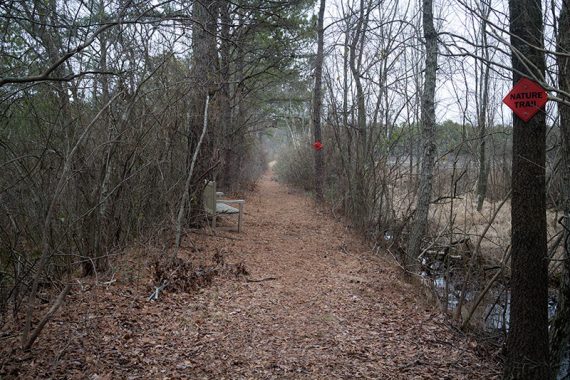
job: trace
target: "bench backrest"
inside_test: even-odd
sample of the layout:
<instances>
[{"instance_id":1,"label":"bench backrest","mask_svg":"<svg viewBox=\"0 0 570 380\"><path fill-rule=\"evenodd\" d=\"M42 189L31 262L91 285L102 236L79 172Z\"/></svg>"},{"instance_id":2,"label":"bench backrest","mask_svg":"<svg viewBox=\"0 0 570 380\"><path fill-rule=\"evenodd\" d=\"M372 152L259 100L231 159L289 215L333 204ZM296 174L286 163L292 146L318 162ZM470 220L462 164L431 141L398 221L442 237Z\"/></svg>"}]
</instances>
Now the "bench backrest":
<instances>
[{"instance_id":1,"label":"bench backrest","mask_svg":"<svg viewBox=\"0 0 570 380\"><path fill-rule=\"evenodd\" d=\"M215 181L207 181L203 193L203 202L206 212L213 214L216 212L216 185Z\"/></svg>"}]
</instances>

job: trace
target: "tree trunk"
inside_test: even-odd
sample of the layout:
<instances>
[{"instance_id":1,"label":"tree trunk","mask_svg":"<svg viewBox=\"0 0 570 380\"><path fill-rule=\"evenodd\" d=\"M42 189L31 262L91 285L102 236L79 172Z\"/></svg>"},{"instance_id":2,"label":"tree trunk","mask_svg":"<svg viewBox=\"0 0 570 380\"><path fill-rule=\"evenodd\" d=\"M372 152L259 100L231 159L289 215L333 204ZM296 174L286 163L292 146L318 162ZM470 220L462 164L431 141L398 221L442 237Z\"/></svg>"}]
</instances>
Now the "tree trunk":
<instances>
[{"instance_id":1,"label":"tree trunk","mask_svg":"<svg viewBox=\"0 0 570 380\"><path fill-rule=\"evenodd\" d=\"M360 13L350 45L350 54L349 65L354 81L356 90L357 114L357 124L359 136L358 142L355 151L355 161L354 192L351 196L352 200L354 220L358 228L365 228L368 219L367 194L366 184L365 165L368 135L367 132L367 122L365 101L365 97L361 79L360 66L361 59L363 52L363 47L360 43L364 37L367 13L365 11L365 0L360 0Z\"/></svg>"},{"instance_id":2,"label":"tree trunk","mask_svg":"<svg viewBox=\"0 0 570 380\"><path fill-rule=\"evenodd\" d=\"M220 54L220 68L221 84L220 89L221 125L222 129L224 156L223 177L221 183L222 188L229 190L233 182L232 157L232 146L230 137L232 134L232 107L230 93L230 54L231 44L230 27L231 23L230 12L231 3L227 1L221 5L220 12L221 29Z\"/></svg>"},{"instance_id":3,"label":"tree trunk","mask_svg":"<svg viewBox=\"0 0 570 380\"><path fill-rule=\"evenodd\" d=\"M550 331L552 336L550 340L552 379L562 379L570 376L570 293L570 258L568 254L570 237L568 230L570 226L570 106L560 103L558 105L560 120L560 131L562 143L562 162L561 169L564 218L565 234L563 239L564 245L564 255L562 281L560 286L558 310ZM558 96L568 102L570 98L564 96L563 92L569 93L570 89L570 59L568 55L570 51L570 15L568 11L568 2L563 0L558 26L557 50L559 54L557 58L559 73L559 87L561 91Z\"/></svg>"},{"instance_id":4,"label":"tree trunk","mask_svg":"<svg viewBox=\"0 0 570 380\"><path fill-rule=\"evenodd\" d=\"M241 161L243 157L240 153L244 148L247 123L247 110L246 101L247 95L246 82L246 72L247 64L246 59L247 51L246 47L250 36L247 35L247 20L240 15L237 27L239 31L236 40L237 45L235 49L236 51L234 75L234 80L236 83L233 94L234 104L232 115L232 133L226 137L231 144L231 148L229 157L231 157L229 170L233 171L232 176L236 175L239 176L242 169ZM232 185L236 185L239 181L239 178L234 180Z\"/></svg>"},{"instance_id":5,"label":"tree trunk","mask_svg":"<svg viewBox=\"0 0 570 380\"><path fill-rule=\"evenodd\" d=\"M477 211L481 211L487 194L488 174L488 168L486 154L486 139L488 116L489 94L490 69L489 60L489 49L486 29L487 27L487 19L489 16L491 8L491 3L484 5L484 16L481 20L481 26L482 54L486 62L480 61L481 74L478 98L478 108L477 113L479 133L479 171L477 185Z\"/></svg>"},{"instance_id":6,"label":"tree trunk","mask_svg":"<svg viewBox=\"0 0 570 380\"><path fill-rule=\"evenodd\" d=\"M191 111L188 135L187 168L191 166L192 153L196 144L199 134L202 129L204 111L205 107L205 100L209 94L213 94L216 89L217 82L215 77L216 73L217 51L216 40L218 5L217 1L213 0L207 0L205 1L195 2L193 8L193 14L194 24L192 30L192 46L193 50L192 61L192 78L194 85L191 97L191 101L190 111ZM209 158L212 154L206 154Z\"/></svg>"},{"instance_id":7,"label":"tree trunk","mask_svg":"<svg viewBox=\"0 0 570 380\"><path fill-rule=\"evenodd\" d=\"M322 141L321 128L322 88L322 70L324 54L324 22L325 0L321 0L319 10L317 32L317 52L315 66L315 83L313 95L313 116L312 114L315 141ZM315 189L316 199L318 203L323 203L323 197L324 170L323 155L323 151L315 149L314 153L315 167Z\"/></svg>"},{"instance_id":8,"label":"tree trunk","mask_svg":"<svg viewBox=\"0 0 570 380\"><path fill-rule=\"evenodd\" d=\"M203 127L197 144L193 153L183 191L175 226L175 246L173 252L172 259L175 260L178 256L178 252L181 242L182 223L185 212L185 207L189 200L190 186L194 169L204 137L206 133L208 124L208 117L209 95L206 95L203 117Z\"/></svg>"},{"instance_id":9,"label":"tree trunk","mask_svg":"<svg viewBox=\"0 0 570 380\"><path fill-rule=\"evenodd\" d=\"M349 125L348 117L349 115L348 99L349 85L349 45L350 39L349 26L347 21L347 28L345 33L343 61L343 82L342 113L342 125L346 134L346 151L347 173L346 178L347 182L348 196L344 196L344 209L345 211L352 207L353 203L353 184L354 170L352 170L353 160L352 148L353 142L352 135L352 131Z\"/></svg>"},{"instance_id":10,"label":"tree trunk","mask_svg":"<svg viewBox=\"0 0 570 380\"><path fill-rule=\"evenodd\" d=\"M422 136L424 145L419 183L419 191L414 222L410 236L408 250L407 267L411 270L416 270L421 247L421 242L426 230L431 195L434 164L436 150L435 143L435 93L438 49L437 44L437 35L433 20L433 0L423 0L423 27L426 49L426 61L424 87L421 103L421 112Z\"/></svg>"},{"instance_id":11,"label":"tree trunk","mask_svg":"<svg viewBox=\"0 0 570 380\"><path fill-rule=\"evenodd\" d=\"M109 227L108 209L109 203L108 192L110 184L113 164L113 154L115 147L113 143L109 143L106 148L105 159L103 166L103 172L99 186L98 195L96 204L100 205L97 214L93 216L95 222L93 228L93 260L84 260L82 264L85 275L94 273L96 271L106 271L108 263L104 251L111 235ZM98 38L101 48L99 67L102 72L108 72L107 57L109 30L100 34ZM104 74L101 78L101 86L102 94L100 99L102 104L106 104L110 98L110 87L108 77ZM109 142L115 141L115 130L109 121L109 115L103 115L102 124L109 126L107 132ZM97 14L100 22L104 22L105 18L105 3L101 0L98 3L98 10Z\"/></svg>"},{"instance_id":12,"label":"tree trunk","mask_svg":"<svg viewBox=\"0 0 570 380\"><path fill-rule=\"evenodd\" d=\"M547 300L548 290L545 188L545 112L540 112L526 123L513 114L512 206L511 212L512 237L510 327L507 342L507 359L505 370L505 379L549 379L549 361ZM532 78L543 78L545 67L543 48L543 30L541 4L541 0L509 0L513 77L513 84L521 79L521 72ZM535 67L530 73L528 67Z\"/></svg>"}]
</instances>

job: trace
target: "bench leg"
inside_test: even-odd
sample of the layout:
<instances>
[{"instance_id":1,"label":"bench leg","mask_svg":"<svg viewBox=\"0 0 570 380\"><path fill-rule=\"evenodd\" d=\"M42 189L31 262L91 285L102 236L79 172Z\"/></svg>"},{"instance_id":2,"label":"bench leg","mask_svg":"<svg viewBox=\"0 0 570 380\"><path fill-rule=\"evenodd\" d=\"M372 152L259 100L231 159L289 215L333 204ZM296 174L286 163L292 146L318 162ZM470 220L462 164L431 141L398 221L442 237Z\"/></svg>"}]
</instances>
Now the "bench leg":
<instances>
[{"instance_id":1,"label":"bench leg","mask_svg":"<svg viewBox=\"0 0 570 380\"><path fill-rule=\"evenodd\" d=\"M239 205L238 223L238 234L241 230L241 221L242 217L243 205L241 202Z\"/></svg>"}]
</instances>

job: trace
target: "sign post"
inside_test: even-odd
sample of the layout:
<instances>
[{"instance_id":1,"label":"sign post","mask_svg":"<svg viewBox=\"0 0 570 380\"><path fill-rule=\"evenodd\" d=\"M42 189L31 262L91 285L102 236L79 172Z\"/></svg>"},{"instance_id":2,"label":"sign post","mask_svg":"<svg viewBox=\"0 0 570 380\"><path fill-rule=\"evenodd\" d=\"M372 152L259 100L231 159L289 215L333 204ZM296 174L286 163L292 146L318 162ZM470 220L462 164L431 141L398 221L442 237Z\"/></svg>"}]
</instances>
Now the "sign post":
<instances>
[{"instance_id":1,"label":"sign post","mask_svg":"<svg viewBox=\"0 0 570 380\"><path fill-rule=\"evenodd\" d=\"M505 97L503 101L518 117L526 123L534 117L544 106L548 100L546 91L537 83L523 76Z\"/></svg>"}]
</instances>

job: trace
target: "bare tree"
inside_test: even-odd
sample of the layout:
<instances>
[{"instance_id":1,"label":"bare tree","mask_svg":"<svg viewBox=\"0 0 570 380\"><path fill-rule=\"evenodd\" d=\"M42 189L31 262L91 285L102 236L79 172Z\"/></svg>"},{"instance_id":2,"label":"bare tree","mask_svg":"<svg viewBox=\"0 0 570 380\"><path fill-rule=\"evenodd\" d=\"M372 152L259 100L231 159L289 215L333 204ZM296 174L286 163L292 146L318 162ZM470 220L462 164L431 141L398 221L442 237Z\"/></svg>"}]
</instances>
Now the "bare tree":
<instances>
[{"instance_id":1,"label":"bare tree","mask_svg":"<svg viewBox=\"0 0 570 380\"><path fill-rule=\"evenodd\" d=\"M313 93L313 113L312 117L314 136L315 141L322 141L321 124L322 92L322 71L324 51L324 22L325 0L321 0L319 10L317 28L317 53L315 63L315 83ZM317 203L323 202L323 190L324 174L323 151L320 149L315 149L314 155L315 165L315 190Z\"/></svg>"},{"instance_id":2,"label":"bare tree","mask_svg":"<svg viewBox=\"0 0 570 380\"><path fill-rule=\"evenodd\" d=\"M478 94L476 103L477 107L477 125L479 133L479 170L477 182L477 210L481 212L487 192L488 175L487 142L487 132L489 101L490 71L490 63L489 65L490 56L487 29L487 25L492 6L490 0L489 3L482 3L481 8L482 16L480 20L481 52L483 59L477 62L479 75L479 85L477 90Z\"/></svg>"},{"instance_id":3,"label":"bare tree","mask_svg":"<svg viewBox=\"0 0 570 380\"><path fill-rule=\"evenodd\" d=\"M407 256L408 254L408 265L411 269L417 267L417 263L421 248L422 239L426 231L428 220L428 213L431 199L432 183L435 154L436 150L435 143L435 93L438 49L437 42L437 33L434 26L433 11L433 2L430 0L423 0L423 28L426 50L425 76L421 110L422 137L424 146L422 158L422 163L419 184L419 190L413 227L410 235Z\"/></svg>"}]
</instances>

